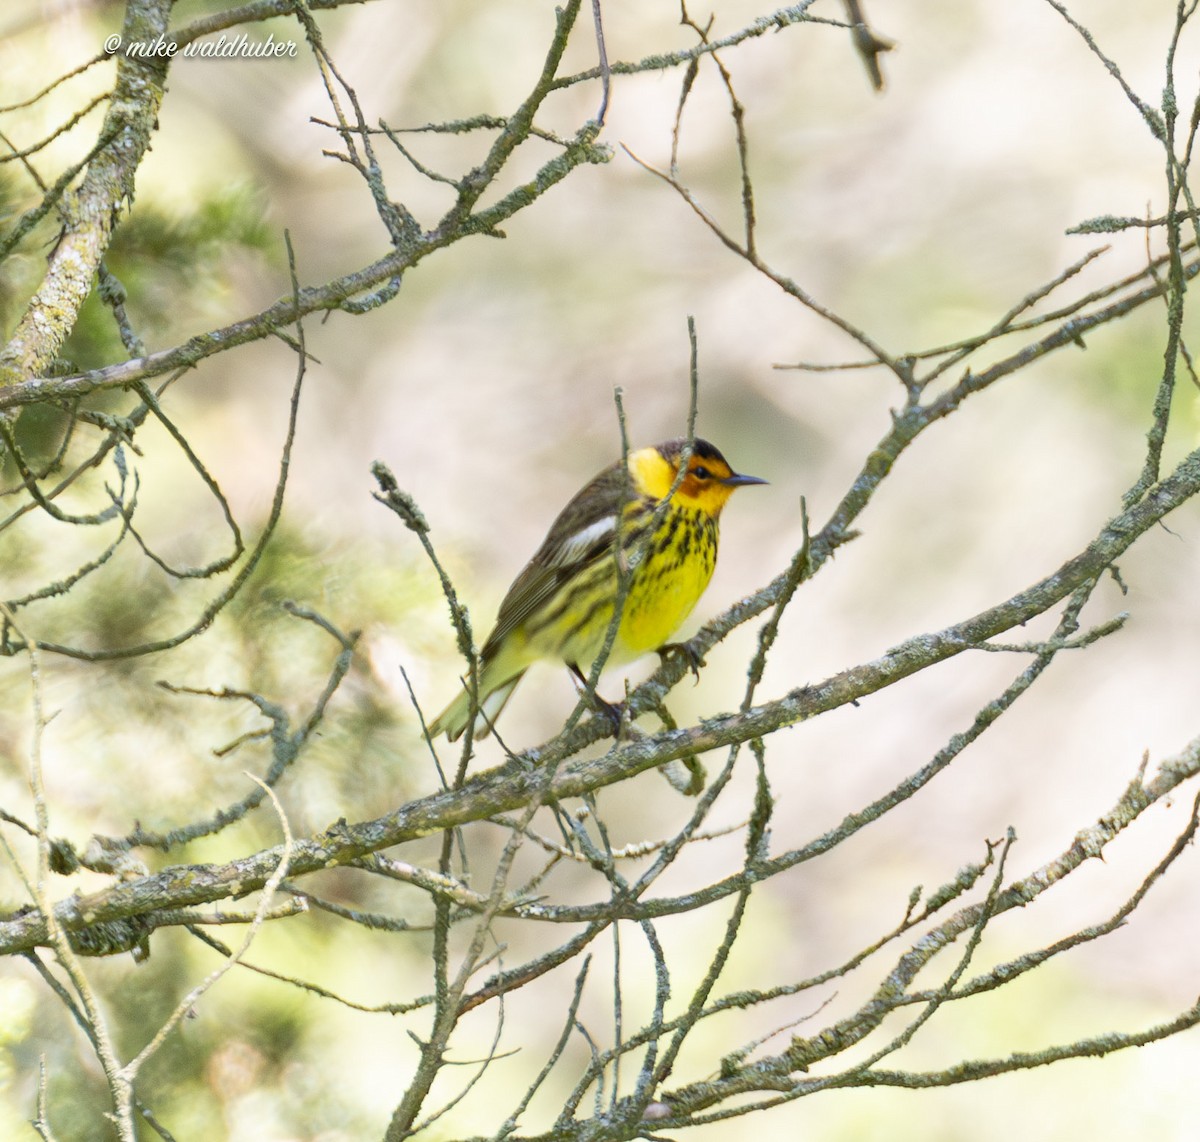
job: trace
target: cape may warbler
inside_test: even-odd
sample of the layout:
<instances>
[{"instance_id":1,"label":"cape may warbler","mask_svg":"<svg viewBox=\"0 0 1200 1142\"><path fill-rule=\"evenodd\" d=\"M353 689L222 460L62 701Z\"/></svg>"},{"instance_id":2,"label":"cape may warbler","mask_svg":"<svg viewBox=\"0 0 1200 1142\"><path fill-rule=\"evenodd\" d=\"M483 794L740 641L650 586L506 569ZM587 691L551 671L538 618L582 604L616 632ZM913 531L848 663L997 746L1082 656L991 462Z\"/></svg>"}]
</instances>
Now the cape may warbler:
<instances>
[{"instance_id":1,"label":"cape may warbler","mask_svg":"<svg viewBox=\"0 0 1200 1142\"><path fill-rule=\"evenodd\" d=\"M718 517L736 487L767 481L734 472L719 451L709 442L696 438L684 478L664 505L678 474L686 441L678 439L629 453L627 467L618 462L595 477L562 510L539 549L509 588L479 659L477 735L483 736L532 662L544 659L562 659L581 680L604 648L623 576L628 575L627 589L608 663L622 663L664 646L692 610L713 575L718 547ZM470 695L464 690L429 726L431 737L444 732L452 741L464 733L470 714Z\"/></svg>"}]
</instances>

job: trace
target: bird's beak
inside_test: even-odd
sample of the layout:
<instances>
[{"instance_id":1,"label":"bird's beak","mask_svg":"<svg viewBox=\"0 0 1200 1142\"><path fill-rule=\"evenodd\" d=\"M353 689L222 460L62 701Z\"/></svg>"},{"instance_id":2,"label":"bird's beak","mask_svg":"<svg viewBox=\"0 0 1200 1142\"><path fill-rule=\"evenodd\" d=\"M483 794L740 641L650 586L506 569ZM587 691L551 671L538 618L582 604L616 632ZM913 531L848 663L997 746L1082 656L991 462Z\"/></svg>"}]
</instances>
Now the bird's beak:
<instances>
[{"instance_id":1,"label":"bird's beak","mask_svg":"<svg viewBox=\"0 0 1200 1142\"><path fill-rule=\"evenodd\" d=\"M735 487L749 485L763 485L769 483L766 480L755 476L734 473L719 482L730 487Z\"/></svg>"}]
</instances>

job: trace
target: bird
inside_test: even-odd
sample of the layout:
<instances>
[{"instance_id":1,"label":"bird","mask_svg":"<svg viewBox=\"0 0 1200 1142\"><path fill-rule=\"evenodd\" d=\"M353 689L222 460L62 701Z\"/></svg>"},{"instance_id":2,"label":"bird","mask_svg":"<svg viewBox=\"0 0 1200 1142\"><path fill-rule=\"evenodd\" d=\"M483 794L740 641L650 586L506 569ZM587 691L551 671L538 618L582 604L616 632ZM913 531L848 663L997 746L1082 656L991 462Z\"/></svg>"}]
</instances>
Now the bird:
<instances>
[{"instance_id":1,"label":"bird","mask_svg":"<svg viewBox=\"0 0 1200 1142\"><path fill-rule=\"evenodd\" d=\"M484 737L530 665L541 660L561 660L587 688L586 675L604 648L624 578L627 584L617 630L605 666L626 663L654 650L666 654L675 645L667 642L689 615L711 579L716 562L721 511L737 487L768 483L764 479L735 472L718 449L706 440L695 437L689 454L684 437L629 452L586 484L556 517L540 547L511 584L499 607L496 623L479 654L475 737ZM472 696L465 686L427 728L431 740L444 733L451 742L462 736L472 716ZM686 455L686 472L678 478Z\"/></svg>"}]
</instances>

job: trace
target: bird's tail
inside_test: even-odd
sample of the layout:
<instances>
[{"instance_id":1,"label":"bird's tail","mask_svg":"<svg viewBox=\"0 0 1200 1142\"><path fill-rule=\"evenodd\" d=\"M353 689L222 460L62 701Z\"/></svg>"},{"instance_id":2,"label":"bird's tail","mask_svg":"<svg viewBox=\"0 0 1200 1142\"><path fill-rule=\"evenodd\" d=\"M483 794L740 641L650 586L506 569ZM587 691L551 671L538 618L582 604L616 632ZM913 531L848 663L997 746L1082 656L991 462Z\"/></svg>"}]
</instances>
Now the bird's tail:
<instances>
[{"instance_id":1,"label":"bird's tail","mask_svg":"<svg viewBox=\"0 0 1200 1142\"><path fill-rule=\"evenodd\" d=\"M479 740L487 735L491 725L499 715L524 673L524 668L500 682L489 676L493 673L486 668L480 674L478 690L478 710L475 721L474 737ZM450 741L455 741L463 734L469 721L471 706L471 696L464 682L464 688L434 720L428 727L430 739L444 733Z\"/></svg>"}]
</instances>

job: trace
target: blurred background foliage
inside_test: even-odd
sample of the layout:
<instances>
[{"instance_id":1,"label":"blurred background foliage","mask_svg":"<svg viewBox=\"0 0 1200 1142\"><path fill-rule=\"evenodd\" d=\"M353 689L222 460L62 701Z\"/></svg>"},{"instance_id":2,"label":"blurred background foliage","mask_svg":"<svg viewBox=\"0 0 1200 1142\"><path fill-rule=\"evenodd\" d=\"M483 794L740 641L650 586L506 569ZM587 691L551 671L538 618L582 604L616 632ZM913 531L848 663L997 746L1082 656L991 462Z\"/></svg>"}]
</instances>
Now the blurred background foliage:
<instances>
[{"instance_id":1,"label":"blurred background foliage","mask_svg":"<svg viewBox=\"0 0 1200 1142\"><path fill-rule=\"evenodd\" d=\"M700 431L772 489L726 513L721 567L699 620L775 575L799 544L799 495L819 526L902 396L875 372L801 373L773 365L855 358L854 347L723 250L682 204L620 151L608 166L582 168L506 231L446 250L406 278L397 302L367 315L306 324L311 354L283 523L246 588L202 636L162 655L101 664L46 658L46 783L56 836L168 828L242 797L270 760L266 742L217 752L264 721L247 702L170 693L155 684L251 690L281 704L298 726L324 687L337 645L278 606L294 598L361 635L360 653L323 726L279 791L296 834L376 814L436 785L399 667L426 711L440 707L460 670L440 593L411 536L371 500L370 461L383 458L421 505L482 636L503 591L569 493L620 451L612 388L621 386L635 445L681 433L687 406L687 314L696 316L701 351ZM875 0L868 14L900 46L884 59L888 90L873 94L842 30L814 25L760 38L725 57L746 108L765 258L897 353L971 336L1095 244L1064 232L1089 216L1161 210L1161 157L1121 93L1047 3L947 0L917 5ZM785 621L764 694L816 680L1018 589L1065 558L1110 515L1139 467L1161 358L1161 317L1149 308L994 389L907 455L865 521L865 534L803 591ZM942 883L1010 824L1019 832L1013 873L1036 866L1117 797L1145 749L1158 758L1193 736L1200 618L1194 606L1197 520L1191 508L1122 565L1131 597L1103 590L1104 604L1135 613L1129 630L1056 669L959 764L855 845L764 889L753 908L760 937L735 955L728 986L765 986L813 973L859 949L899 915L912 885ZM298 60L177 60L135 202L110 251L135 331L154 350L257 310L289 291L282 233L290 233L302 282L315 283L379 255L386 239L353 172L319 153L334 144L325 97L294 24L275 20L249 32L298 42ZM414 1058L404 1028L240 970L207 996L146 1075L156 1110L179 1137L342 1140L377 1136ZM943 1092L827 1092L762 1120L769 1135L898 1140L1188 1139L1196 1038ZM552 5L386 0L317 16L330 50L372 119L399 127L512 109L540 67ZM1026 982L979 1016L940 1015L905 1060L929 1066L1162 1019L1192 998L1200 904L1179 875L1151 896L1137 925ZM801 834L816 834L920 764L1004 682L1013 664L979 655L791 732L775 750L773 775ZM285 347L261 343L220 356L173 384L164 402L254 538L270 507L296 363ZM102 1084L75 1025L24 963L0 966L0 1136L26 1137L43 1054L59 1138L93 1139ZM186 627L216 587L170 580L128 548L70 595L20 612L35 636L100 649L164 637ZM423 993L426 937L363 933L310 916L267 926L249 957L371 1005ZM0 19L0 103L16 103L95 53L120 21L121 5L11 0ZM166 559L201 564L229 548L218 507L161 425L138 433L139 526ZM125 1049L134 1050L217 956L177 930L157 935L146 965L123 957L90 965ZM1117 843L1104 869L1081 873L1056 916L1007 917L994 928L991 960L1107 914L1183 824L1179 805ZM736 227L740 203L731 126L716 73L704 68L683 125L682 178L718 218ZM1071 6L1146 98L1159 92L1172 3L1077 0ZM31 513L0 547L9 598L82 565L116 535L117 520L86 533ZM671 72L616 79L606 139L665 167L680 77ZM20 658L0 671L0 803L28 816L29 679ZM633 59L688 44L676 3L625 0L604 5L610 59ZM689 808L654 774L603 795L620 844L668 833ZM753 632L738 632L670 702L680 721L730 707ZM29 146L112 80L101 65L0 124L17 146ZM549 669L505 717L510 742L540 741L571 707L571 685ZM331 872L318 889L336 902L422 920L423 899L347 872ZM278 823L264 811L229 832L150 862L218 861L276 842ZM125 357L109 311L92 298L64 353L75 369ZM0 312L10 327L55 236L49 221L0 270ZM386 151L389 192L431 226L447 196ZM479 157L481 137L410 136L420 160L450 173ZM92 145L100 110L31 160L48 182ZM1127 235L1080 276L1080 290L1134 271L1146 258L1140 236ZM54 454L66 423L59 414L29 409L17 429L34 460ZM596 90L581 86L556 97L549 126L567 130L594 110ZM1196 445L1197 390L1181 385L1170 456ZM0 179L0 214L14 218L38 193L11 165ZM716 1055L764 1031L735 1014L700 1041ZM116 478L111 457L67 502L97 511ZM715 1L715 34L731 31L766 10L745 0ZM704 922L685 916L666 938L682 950ZM573 68L591 67L593 44L579 34L568 53ZM175 26L225 6L183 0ZM119 416L130 398L109 393L87 407ZM0 880L0 904L22 898L10 869ZM737 1122L696 1134L714 1140L741 1136ZM709 868L720 869L732 850L713 841ZM497 1067L497 1092L521 1085ZM496 1126L461 1118L459 1132Z\"/></svg>"}]
</instances>

